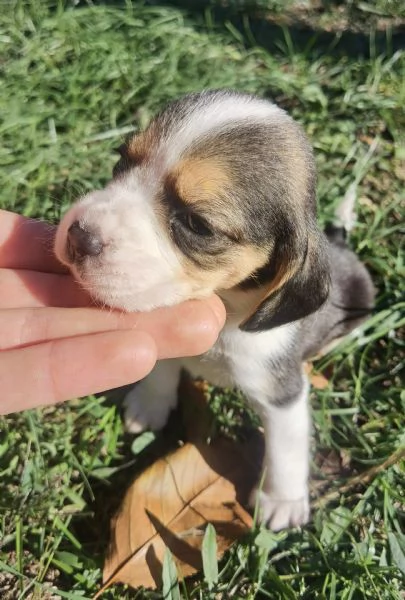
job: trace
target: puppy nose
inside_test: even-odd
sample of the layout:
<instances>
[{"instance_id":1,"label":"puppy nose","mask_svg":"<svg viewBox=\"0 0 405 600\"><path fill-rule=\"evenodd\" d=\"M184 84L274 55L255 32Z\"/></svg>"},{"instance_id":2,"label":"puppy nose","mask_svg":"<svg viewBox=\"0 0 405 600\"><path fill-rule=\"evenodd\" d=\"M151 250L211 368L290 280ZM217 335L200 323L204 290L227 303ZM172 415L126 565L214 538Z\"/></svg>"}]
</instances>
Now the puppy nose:
<instances>
[{"instance_id":1,"label":"puppy nose","mask_svg":"<svg viewBox=\"0 0 405 600\"><path fill-rule=\"evenodd\" d=\"M67 241L67 252L69 257L72 262L75 262L87 256L92 256L90 257L98 256L102 251L104 245L94 232L83 228L77 220L68 228Z\"/></svg>"}]
</instances>

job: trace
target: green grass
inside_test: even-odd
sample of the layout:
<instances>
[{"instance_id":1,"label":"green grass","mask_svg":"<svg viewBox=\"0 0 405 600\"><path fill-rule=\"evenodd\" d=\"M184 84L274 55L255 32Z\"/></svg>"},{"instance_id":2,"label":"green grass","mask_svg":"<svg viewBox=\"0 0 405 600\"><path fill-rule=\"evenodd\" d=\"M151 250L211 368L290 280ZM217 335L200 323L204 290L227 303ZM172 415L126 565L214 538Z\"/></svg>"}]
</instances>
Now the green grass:
<instances>
[{"instance_id":1,"label":"green grass","mask_svg":"<svg viewBox=\"0 0 405 600\"><path fill-rule=\"evenodd\" d=\"M402 237L405 170L405 52L401 51L360 57L311 44L303 48L295 41L294 30L280 29L282 42L271 52L253 42L251 29L239 29L227 19L216 22L213 12L201 9L189 15L162 2L97 5L69 2L50 7L43 1L3 3L0 19L1 207L55 221L77 194L107 182L115 159L112 151L129 129L141 127L164 102L188 91L209 87L232 87L272 97L303 124L314 145L319 172L320 219L325 219L353 181L358 184L359 222L351 241L373 274L378 291L376 313L360 335L349 339L317 366L334 369L328 389L314 392L313 491L317 503L311 524L302 530L281 533L255 532L244 542L234 546L220 563L217 583L200 575L180 593L191 598L352 599L403 599L405 566L404 509L404 464L389 460L404 444L405 397L400 385L404 361L404 339L399 328L404 321ZM100 586L106 518L116 502L116 481L129 480L143 459L131 454L131 441L124 435L119 410L107 400L91 397L52 408L31 411L0 419L0 595L2 600L68 598L90 598ZM241 425L241 396L216 390L212 400L218 427L228 433ZM104 594L106 599L157 598L157 593L133 591L118 587ZM388 466L367 477L360 486L355 477L388 460ZM359 11L379 7L381 3L362 2Z\"/></svg>"}]
</instances>

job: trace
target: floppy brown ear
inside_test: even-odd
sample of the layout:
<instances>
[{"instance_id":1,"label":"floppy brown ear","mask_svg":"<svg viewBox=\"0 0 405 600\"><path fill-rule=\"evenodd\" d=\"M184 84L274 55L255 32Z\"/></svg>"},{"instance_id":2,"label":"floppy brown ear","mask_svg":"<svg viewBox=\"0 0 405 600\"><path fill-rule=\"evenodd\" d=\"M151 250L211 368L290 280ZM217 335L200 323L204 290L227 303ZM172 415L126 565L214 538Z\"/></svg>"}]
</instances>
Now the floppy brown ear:
<instances>
[{"instance_id":1,"label":"floppy brown ear","mask_svg":"<svg viewBox=\"0 0 405 600\"><path fill-rule=\"evenodd\" d=\"M269 265L269 271L276 272L266 291L263 299L253 314L239 326L242 330L250 332L257 332L277 327L302 318L314 312L321 307L328 297L330 280L330 274L326 239L315 224L310 229L305 244L296 242L292 245L290 240L276 243L276 248Z\"/></svg>"}]
</instances>

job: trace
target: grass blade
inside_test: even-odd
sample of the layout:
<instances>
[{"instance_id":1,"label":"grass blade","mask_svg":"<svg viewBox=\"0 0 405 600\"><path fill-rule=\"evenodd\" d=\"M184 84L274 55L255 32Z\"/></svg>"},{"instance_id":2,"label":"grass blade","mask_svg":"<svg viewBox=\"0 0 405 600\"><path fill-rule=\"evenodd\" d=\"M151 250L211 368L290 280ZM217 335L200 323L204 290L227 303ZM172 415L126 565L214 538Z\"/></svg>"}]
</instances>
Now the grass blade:
<instances>
[{"instance_id":1,"label":"grass blade","mask_svg":"<svg viewBox=\"0 0 405 600\"><path fill-rule=\"evenodd\" d=\"M202 545L202 556L204 577L208 585L210 591L218 581L218 572L217 549L216 531L213 525L209 523L206 528Z\"/></svg>"},{"instance_id":2,"label":"grass blade","mask_svg":"<svg viewBox=\"0 0 405 600\"><path fill-rule=\"evenodd\" d=\"M163 565L162 578L163 587L162 590L164 600L179 600L181 599L179 587L178 582L178 578L177 569L172 555L169 549L167 547L165 554Z\"/></svg>"}]
</instances>

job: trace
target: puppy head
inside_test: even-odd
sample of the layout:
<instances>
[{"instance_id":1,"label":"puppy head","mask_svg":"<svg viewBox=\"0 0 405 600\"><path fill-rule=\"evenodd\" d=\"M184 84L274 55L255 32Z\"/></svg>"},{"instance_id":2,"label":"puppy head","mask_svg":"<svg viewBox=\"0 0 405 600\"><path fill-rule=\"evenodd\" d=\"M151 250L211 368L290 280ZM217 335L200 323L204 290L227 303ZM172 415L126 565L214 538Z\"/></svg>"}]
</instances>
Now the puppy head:
<instances>
[{"instance_id":1,"label":"puppy head","mask_svg":"<svg viewBox=\"0 0 405 600\"><path fill-rule=\"evenodd\" d=\"M55 253L97 301L107 305L129 311L150 309L229 290L239 290L246 294L259 294L261 302L252 315L246 315L242 328L253 331L295 320L317 309L326 298L328 286L328 269L323 260L323 239L315 224L315 174L311 149L299 126L283 111L269 102L251 96L225 91L189 95L171 104L155 118L143 133L130 137L120 149L121 158L114 169L113 180L102 190L89 193L71 208L60 223L55 241Z\"/></svg>"}]
</instances>

